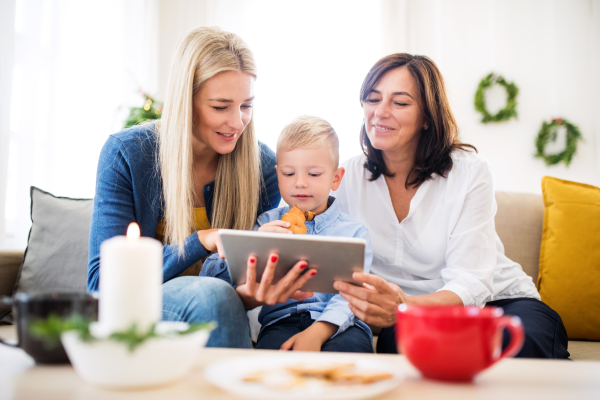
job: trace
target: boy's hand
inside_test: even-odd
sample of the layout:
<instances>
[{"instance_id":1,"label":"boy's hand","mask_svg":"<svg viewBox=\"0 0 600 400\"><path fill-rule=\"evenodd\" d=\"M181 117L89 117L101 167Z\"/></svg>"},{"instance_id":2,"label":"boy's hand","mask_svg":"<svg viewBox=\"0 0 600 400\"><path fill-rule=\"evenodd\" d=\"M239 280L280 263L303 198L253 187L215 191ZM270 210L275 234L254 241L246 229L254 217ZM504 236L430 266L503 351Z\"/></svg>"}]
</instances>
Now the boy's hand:
<instances>
[{"instance_id":1,"label":"boy's hand","mask_svg":"<svg viewBox=\"0 0 600 400\"><path fill-rule=\"evenodd\" d=\"M309 327L303 331L293 336L280 346L280 350L311 351L320 351L323 344L336 333L339 327L333 324L326 322L319 322L314 323Z\"/></svg>"},{"instance_id":2,"label":"boy's hand","mask_svg":"<svg viewBox=\"0 0 600 400\"><path fill-rule=\"evenodd\" d=\"M290 226L290 223L279 220L275 220L261 226L258 230L259 232L263 232L282 233L293 234L290 230L286 229Z\"/></svg>"}]
</instances>

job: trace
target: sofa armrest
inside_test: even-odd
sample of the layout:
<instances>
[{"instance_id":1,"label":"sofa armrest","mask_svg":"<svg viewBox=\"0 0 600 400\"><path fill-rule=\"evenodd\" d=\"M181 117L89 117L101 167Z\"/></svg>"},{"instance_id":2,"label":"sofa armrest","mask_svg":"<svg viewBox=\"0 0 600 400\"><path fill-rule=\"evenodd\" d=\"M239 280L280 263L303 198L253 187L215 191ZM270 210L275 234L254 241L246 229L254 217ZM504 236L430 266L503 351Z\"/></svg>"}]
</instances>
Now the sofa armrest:
<instances>
[{"instance_id":1,"label":"sofa armrest","mask_svg":"<svg viewBox=\"0 0 600 400\"><path fill-rule=\"evenodd\" d=\"M15 284L23 258L24 252L22 251L0 251L0 296L12 296Z\"/></svg>"}]
</instances>

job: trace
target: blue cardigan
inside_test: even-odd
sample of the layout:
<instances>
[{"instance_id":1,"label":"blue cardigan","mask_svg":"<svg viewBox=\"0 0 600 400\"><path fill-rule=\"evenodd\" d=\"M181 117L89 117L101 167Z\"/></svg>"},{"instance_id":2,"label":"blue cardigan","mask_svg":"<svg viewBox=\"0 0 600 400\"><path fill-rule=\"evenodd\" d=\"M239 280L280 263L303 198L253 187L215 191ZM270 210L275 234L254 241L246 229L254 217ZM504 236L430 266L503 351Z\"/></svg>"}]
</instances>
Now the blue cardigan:
<instances>
[{"instance_id":1,"label":"blue cardigan","mask_svg":"<svg viewBox=\"0 0 600 400\"><path fill-rule=\"evenodd\" d=\"M158 143L153 124L132 127L109 137L100 154L97 172L96 190L90 230L87 285L88 291L97 291L99 286L99 270L100 244L105 240L118 235L125 235L128 224L135 221L139 224L142 236L154 238L157 225L164 215L164 200L162 194L162 184L158 160ZM197 238L197 233L192 233L184 242L185 257L179 257L177 245L166 245L163 249L163 281L169 280L177 276L203 257L209 255ZM257 216L277 206L281 200L275 168L275 154L266 145L259 143L263 182L261 191ZM214 187L213 182L204 186L203 191L208 218L211 219Z\"/></svg>"}]
</instances>

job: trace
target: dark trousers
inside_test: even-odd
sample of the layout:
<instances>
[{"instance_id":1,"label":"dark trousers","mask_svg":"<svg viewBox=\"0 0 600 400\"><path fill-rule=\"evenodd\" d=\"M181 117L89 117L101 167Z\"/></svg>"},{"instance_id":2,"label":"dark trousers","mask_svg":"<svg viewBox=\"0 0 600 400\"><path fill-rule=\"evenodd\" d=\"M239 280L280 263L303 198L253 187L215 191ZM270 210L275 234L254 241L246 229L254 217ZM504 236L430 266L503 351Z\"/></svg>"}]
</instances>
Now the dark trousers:
<instances>
[{"instance_id":1,"label":"dark trousers","mask_svg":"<svg viewBox=\"0 0 600 400\"><path fill-rule=\"evenodd\" d=\"M570 357L567 350L568 340L566 330L559 315L548 306L539 300L528 298L518 298L493 301L485 305L504 308L504 314L518 316L522 321L525 332L525 339L523 347L516 357L529 358L549 358L564 359ZM395 334L395 327L381 329L377 343L377 353L397 353ZM503 338L503 349L507 346L510 340L508 333L505 330Z\"/></svg>"},{"instance_id":2,"label":"dark trousers","mask_svg":"<svg viewBox=\"0 0 600 400\"><path fill-rule=\"evenodd\" d=\"M311 319L310 312L303 312L299 314L295 314L278 321L271 325L262 328L259 334L255 348L260 349L279 349L283 343L295 335L303 331L312 325L315 321ZM373 353L372 341L368 333L357 325L353 325L342 333L334 337L327 340L321 347L321 351L342 352L356 352Z\"/></svg>"}]
</instances>

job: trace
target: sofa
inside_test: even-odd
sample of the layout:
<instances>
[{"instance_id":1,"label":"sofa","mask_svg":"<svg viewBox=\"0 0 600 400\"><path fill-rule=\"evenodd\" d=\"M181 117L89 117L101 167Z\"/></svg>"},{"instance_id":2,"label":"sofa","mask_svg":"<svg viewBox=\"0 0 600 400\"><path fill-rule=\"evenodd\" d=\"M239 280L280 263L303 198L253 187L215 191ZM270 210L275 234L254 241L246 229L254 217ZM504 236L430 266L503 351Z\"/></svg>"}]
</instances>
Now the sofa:
<instances>
[{"instance_id":1,"label":"sofa","mask_svg":"<svg viewBox=\"0 0 600 400\"><path fill-rule=\"evenodd\" d=\"M520 264L525 272L537 282L544 213L544 204L541 195L509 192L496 192L498 211L495 219L497 231L504 245L507 256ZM23 258L23 251L0 251L0 295L11 297ZM600 360L600 342L590 341L578 341L570 340L568 349L573 360ZM0 338L15 338L16 334L14 325L0 326Z\"/></svg>"}]
</instances>

